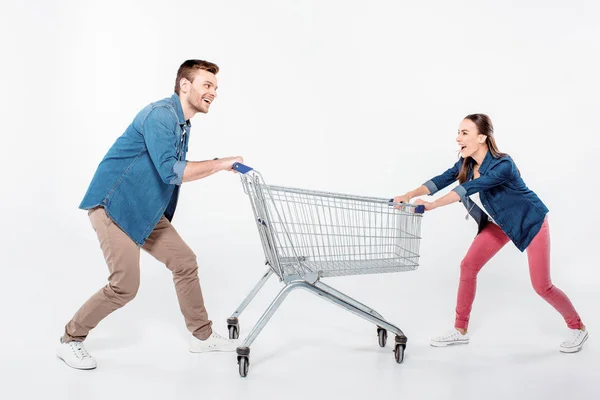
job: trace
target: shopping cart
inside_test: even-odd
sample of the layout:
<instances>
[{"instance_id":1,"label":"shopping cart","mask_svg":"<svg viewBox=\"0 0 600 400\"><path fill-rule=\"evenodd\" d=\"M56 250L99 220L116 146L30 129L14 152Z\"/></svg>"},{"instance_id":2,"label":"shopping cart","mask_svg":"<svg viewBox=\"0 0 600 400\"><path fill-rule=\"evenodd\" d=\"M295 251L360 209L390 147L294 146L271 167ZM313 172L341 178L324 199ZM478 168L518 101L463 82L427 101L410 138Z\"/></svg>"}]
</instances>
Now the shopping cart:
<instances>
[{"instance_id":1,"label":"shopping cart","mask_svg":"<svg viewBox=\"0 0 600 400\"><path fill-rule=\"evenodd\" d=\"M266 185L260 173L245 165L236 163L233 168L242 174L241 179L245 193L249 196L268 267L267 271L227 321L230 339L238 339L240 330L238 318L272 274L276 274L285 285L257 322L237 351L237 357L240 375L246 378L249 368L250 346L289 293L298 288L305 289L339 306L376 325L379 345L385 348L388 331L395 333L394 355L397 363L403 363L407 339L402 331L369 307L321 282L321 278L353 275L387 273L414 270L418 267L421 223L424 207L401 203L395 203L391 200Z\"/></svg>"}]
</instances>

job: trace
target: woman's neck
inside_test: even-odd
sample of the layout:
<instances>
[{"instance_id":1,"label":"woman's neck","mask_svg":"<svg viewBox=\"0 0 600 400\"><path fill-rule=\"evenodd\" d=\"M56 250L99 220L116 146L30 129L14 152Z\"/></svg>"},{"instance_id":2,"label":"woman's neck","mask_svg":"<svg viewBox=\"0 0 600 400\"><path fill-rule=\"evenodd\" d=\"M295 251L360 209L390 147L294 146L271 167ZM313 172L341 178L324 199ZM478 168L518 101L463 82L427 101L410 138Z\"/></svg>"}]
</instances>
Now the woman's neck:
<instances>
[{"instance_id":1,"label":"woman's neck","mask_svg":"<svg viewBox=\"0 0 600 400\"><path fill-rule=\"evenodd\" d=\"M488 151L488 146L486 145L487 146L483 146L479 149L471 156L475 162L476 164L480 166L483 162Z\"/></svg>"}]
</instances>

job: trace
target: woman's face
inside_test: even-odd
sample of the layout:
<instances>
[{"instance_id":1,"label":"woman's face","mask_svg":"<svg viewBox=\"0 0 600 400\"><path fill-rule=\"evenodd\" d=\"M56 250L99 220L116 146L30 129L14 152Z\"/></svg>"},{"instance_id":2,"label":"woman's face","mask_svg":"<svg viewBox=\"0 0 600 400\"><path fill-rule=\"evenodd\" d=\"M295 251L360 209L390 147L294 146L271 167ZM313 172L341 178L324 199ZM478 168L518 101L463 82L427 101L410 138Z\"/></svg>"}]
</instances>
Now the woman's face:
<instances>
[{"instance_id":1,"label":"woman's face","mask_svg":"<svg viewBox=\"0 0 600 400\"><path fill-rule=\"evenodd\" d=\"M458 135L456 140L460 148L461 157L466 158L471 156L474 154L480 149L485 146L486 135L479 134L478 129L475 123L469 119L464 119L459 126Z\"/></svg>"}]
</instances>

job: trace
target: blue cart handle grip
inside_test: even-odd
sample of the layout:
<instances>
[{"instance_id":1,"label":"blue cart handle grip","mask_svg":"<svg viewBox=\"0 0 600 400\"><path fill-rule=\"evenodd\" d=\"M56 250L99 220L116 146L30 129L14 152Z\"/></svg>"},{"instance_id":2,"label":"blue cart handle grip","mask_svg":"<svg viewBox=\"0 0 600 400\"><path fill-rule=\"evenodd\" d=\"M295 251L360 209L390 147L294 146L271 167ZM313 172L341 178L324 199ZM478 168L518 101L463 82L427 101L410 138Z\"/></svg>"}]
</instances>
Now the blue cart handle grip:
<instances>
[{"instance_id":1,"label":"blue cart handle grip","mask_svg":"<svg viewBox=\"0 0 600 400\"><path fill-rule=\"evenodd\" d=\"M253 170L253 168L252 168L240 163L234 163L233 165L233 169L243 174L245 174Z\"/></svg>"},{"instance_id":2,"label":"blue cart handle grip","mask_svg":"<svg viewBox=\"0 0 600 400\"><path fill-rule=\"evenodd\" d=\"M405 203L399 203L402 204L407 204L407 206L411 206L415 208L414 212L419 214L423 214L425 211L425 206L423 205L418 205L416 206ZM393 198L389 200L389 203L394 203L394 199Z\"/></svg>"}]
</instances>

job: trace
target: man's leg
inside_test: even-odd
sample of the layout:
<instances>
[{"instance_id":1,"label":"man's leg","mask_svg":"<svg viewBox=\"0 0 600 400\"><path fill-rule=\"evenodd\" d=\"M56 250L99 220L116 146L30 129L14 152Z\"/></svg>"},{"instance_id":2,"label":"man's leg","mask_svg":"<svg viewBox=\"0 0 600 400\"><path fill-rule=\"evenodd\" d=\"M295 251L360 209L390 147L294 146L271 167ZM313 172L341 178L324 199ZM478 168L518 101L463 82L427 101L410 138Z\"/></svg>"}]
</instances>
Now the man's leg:
<instances>
[{"instance_id":1,"label":"man's leg","mask_svg":"<svg viewBox=\"0 0 600 400\"><path fill-rule=\"evenodd\" d=\"M198 344L195 348L202 347L197 351L223 350L233 350L232 342L221 337L212 331L212 323L208 318L198 276L198 267L195 254L183 240L168 220L163 216L145 243L143 248L156 259L165 264L168 269L172 271L176 291L181 311L185 320L187 328L193 335L192 344Z\"/></svg>"},{"instance_id":2,"label":"man's leg","mask_svg":"<svg viewBox=\"0 0 600 400\"><path fill-rule=\"evenodd\" d=\"M198 276L198 267L195 254L183 240L168 220L163 216L142 248L159 261L165 264L172 273L179 304L188 329L196 337L202 340L207 339L212 333L212 323L208 318Z\"/></svg>"},{"instance_id":3,"label":"man's leg","mask_svg":"<svg viewBox=\"0 0 600 400\"><path fill-rule=\"evenodd\" d=\"M67 350L59 351L59 355L69 365L76 368L81 367L77 361L89 357L81 342L85 340L90 330L94 328L104 318L133 299L138 291L140 278L139 261L140 255L139 248L107 215L103 208L95 208L88 213L92 225L97 234L101 248L110 272L108 284L92 296L75 314L65 327L65 332L60 341L64 344L59 347ZM67 347L71 341L77 343L71 343L71 348ZM89 362L84 364L89 366Z\"/></svg>"}]
</instances>

